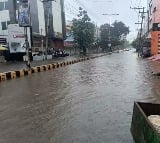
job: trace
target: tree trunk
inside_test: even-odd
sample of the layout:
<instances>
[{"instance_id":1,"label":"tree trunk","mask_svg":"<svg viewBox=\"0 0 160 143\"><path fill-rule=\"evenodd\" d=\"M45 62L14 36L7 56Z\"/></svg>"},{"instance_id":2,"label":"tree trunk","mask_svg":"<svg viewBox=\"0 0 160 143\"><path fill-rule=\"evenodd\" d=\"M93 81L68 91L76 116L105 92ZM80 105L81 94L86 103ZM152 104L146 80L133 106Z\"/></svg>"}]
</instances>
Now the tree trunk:
<instances>
[{"instance_id":1,"label":"tree trunk","mask_svg":"<svg viewBox=\"0 0 160 143\"><path fill-rule=\"evenodd\" d=\"M84 48L83 46L83 54L86 55L86 51L87 51L85 46Z\"/></svg>"}]
</instances>

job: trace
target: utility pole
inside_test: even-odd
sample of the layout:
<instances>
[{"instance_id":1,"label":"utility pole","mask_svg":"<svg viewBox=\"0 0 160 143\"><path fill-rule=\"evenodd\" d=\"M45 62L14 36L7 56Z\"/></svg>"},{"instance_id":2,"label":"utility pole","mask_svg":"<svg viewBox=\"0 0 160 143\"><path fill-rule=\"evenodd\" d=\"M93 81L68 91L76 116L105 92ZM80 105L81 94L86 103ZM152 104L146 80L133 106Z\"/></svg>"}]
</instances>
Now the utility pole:
<instances>
[{"instance_id":1,"label":"utility pole","mask_svg":"<svg viewBox=\"0 0 160 143\"><path fill-rule=\"evenodd\" d=\"M48 11L47 20L46 33L46 42L45 55L45 60L47 60L47 59L48 51L47 53L48 49L49 36L49 32L50 18L50 7L48 7Z\"/></svg>"},{"instance_id":2,"label":"utility pole","mask_svg":"<svg viewBox=\"0 0 160 143\"><path fill-rule=\"evenodd\" d=\"M134 23L140 25L140 29L139 38L139 45L138 52L138 56L143 55L143 39L142 39L143 25L145 16L144 15L145 13L149 13L147 12L145 12L145 7L135 7L130 9L139 10L139 14L141 14L141 22Z\"/></svg>"},{"instance_id":3,"label":"utility pole","mask_svg":"<svg viewBox=\"0 0 160 143\"><path fill-rule=\"evenodd\" d=\"M29 70L31 68L30 61L29 48L28 36L27 27L24 27L25 43L26 49L26 65Z\"/></svg>"},{"instance_id":4,"label":"utility pole","mask_svg":"<svg viewBox=\"0 0 160 143\"><path fill-rule=\"evenodd\" d=\"M105 16L107 16L105 15L109 16L109 40L108 47L109 47L111 52L112 52L112 48L111 39L111 28L112 20L112 16L118 16L120 14L101 14Z\"/></svg>"},{"instance_id":5,"label":"utility pole","mask_svg":"<svg viewBox=\"0 0 160 143\"><path fill-rule=\"evenodd\" d=\"M41 29L41 45L43 57L43 62L45 60L44 55L44 44L43 33L43 29Z\"/></svg>"},{"instance_id":6,"label":"utility pole","mask_svg":"<svg viewBox=\"0 0 160 143\"><path fill-rule=\"evenodd\" d=\"M20 27L24 27L24 30L25 42L23 46L25 47L26 51L26 56L24 56L24 60L26 63L27 68L29 69L31 68L30 61L30 52L29 54L30 47L28 39L28 33L27 31L30 26L31 28L31 24L30 9L30 5L28 0L23 0L23 1L21 0L20 3L21 7L20 5L21 10L19 10L19 20L18 18L19 25Z\"/></svg>"}]
</instances>

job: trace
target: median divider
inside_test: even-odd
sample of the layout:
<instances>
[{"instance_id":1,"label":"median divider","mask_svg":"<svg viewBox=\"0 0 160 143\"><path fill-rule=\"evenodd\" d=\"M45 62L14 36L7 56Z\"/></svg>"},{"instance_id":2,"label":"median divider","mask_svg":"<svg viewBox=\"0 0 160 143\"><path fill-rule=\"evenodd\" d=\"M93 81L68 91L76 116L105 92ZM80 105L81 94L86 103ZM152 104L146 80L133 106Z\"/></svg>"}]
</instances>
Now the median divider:
<instances>
[{"instance_id":1,"label":"median divider","mask_svg":"<svg viewBox=\"0 0 160 143\"><path fill-rule=\"evenodd\" d=\"M65 61L63 62L50 64L38 66L33 67L30 69L24 69L13 71L11 71L0 73L0 82L6 81L7 80L11 80L13 79L22 77L27 76L32 74L46 71L58 68L60 68L73 64L89 60L104 56L107 54L103 54L105 55L95 56L83 58L78 59L70 61Z\"/></svg>"},{"instance_id":2,"label":"median divider","mask_svg":"<svg viewBox=\"0 0 160 143\"><path fill-rule=\"evenodd\" d=\"M38 68L37 67L33 67L31 68L32 72L33 73L38 73Z\"/></svg>"},{"instance_id":3,"label":"median divider","mask_svg":"<svg viewBox=\"0 0 160 143\"><path fill-rule=\"evenodd\" d=\"M14 72L16 72L16 77L23 77L24 75L24 70L19 70Z\"/></svg>"},{"instance_id":4,"label":"median divider","mask_svg":"<svg viewBox=\"0 0 160 143\"><path fill-rule=\"evenodd\" d=\"M6 74L5 73L1 73L0 76L0 80L3 81L7 80Z\"/></svg>"}]
</instances>

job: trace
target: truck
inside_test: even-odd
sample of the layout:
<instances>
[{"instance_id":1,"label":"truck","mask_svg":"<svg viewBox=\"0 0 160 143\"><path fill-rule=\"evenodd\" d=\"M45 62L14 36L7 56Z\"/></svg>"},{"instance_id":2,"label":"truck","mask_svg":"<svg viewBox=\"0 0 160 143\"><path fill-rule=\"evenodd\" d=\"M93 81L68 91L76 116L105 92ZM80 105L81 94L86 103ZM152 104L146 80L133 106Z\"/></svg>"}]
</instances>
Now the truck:
<instances>
[{"instance_id":1,"label":"truck","mask_svg":"<svg viewBox=\"0 0 160 143\"><path fill-rule=\"evenodd\" d=\"M11 24L9 25L8 26L8 34L6 39L7 43L6 42L8 49L8 50L4 52L5 59L8 61L13 61L17 60L19 61L23 61L23 58L26 54L25 37L24 31L24 27L19 27L19 25L17 24ZM29 48L30 46L29 51L30 59L33 60L32 54L31 41L31 30L29 26L27 29L27 33L29 45Z\"/></svg>"},{"instance_id":2,"label":"truck","mask_svg":"<svg viewBox=\"0 0 160 143\"><path fill-rule=\"evenodd\" d=\"M160 104L150 103L135 102L134 105L132 121L131 127L131 131L133 138L135 142L136 143L160 143L160 136L159 127L157 128L149 119L149 117L157 115L160 115ZM156 122L158 123L157 120Z\"/></svg>"}]
</instances>

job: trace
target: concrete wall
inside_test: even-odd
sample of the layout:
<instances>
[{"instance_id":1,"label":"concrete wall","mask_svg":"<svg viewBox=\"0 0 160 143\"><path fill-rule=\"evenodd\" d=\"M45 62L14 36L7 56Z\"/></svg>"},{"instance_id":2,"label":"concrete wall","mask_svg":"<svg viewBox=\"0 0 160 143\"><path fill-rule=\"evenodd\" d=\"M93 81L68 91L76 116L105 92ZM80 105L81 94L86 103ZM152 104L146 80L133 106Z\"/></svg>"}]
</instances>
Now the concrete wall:
<instances>
[{"instance_id":1,"label":"concrete wall","mask_svg":"<svg viewBox=\"0 0 160 143\"><path fill-rule=\"evenodd\" d=\"M153 55L160 54L160 43L159 45L160 39L160 31L152 31L153 25L155 23L160 23L160 1L158 0L148 0L148 4L149 18L149 24L150 34L148 35L151 35L151 55Z\"/></svg>"},{"instance_id":2,"label":"concrete wall","mask_svg":"<svg viewBox=\"0 0 160 143\"><path fill-rule=\"evenodd\" d=\"M149 24L150 30L152 27L154 22L155 23L160 23L160 1L158 0L148 0L147 3L148 7L147 5L149 13L149 22L150 20Z\"/></svg>"},{"instance_id":3,"label":"concrete wall","mask_svg":"<svg viewBox=\"0 0 160 143\"><path fill-rule=\"evenodd\" d=\"M62 33L62 22L61 11L61 7L60 0L56 0L56 2L52 2L52 8L53 20L53 24L54 32L57 32Z\"/></svg>"},{"instance_id":4,"label":"concrete wall","mask_svg":"<svg viewBox=\"0 0 160 143\"><path fill-rule=\"evenodd\" d=\"M39 26L38 24L39 28L39 32L41 33L42 31L42 35L45 36L46 35L45 24L45 20L44 11L44 7L42 2L39 1L41 0L37 0L38 16Z\"/></svg>"},{"instance_id":5,"label":"concrete wall","mask_svg":"<svg viewBox=\"0 0 160 143\"><path fill-rule=\"evenodd\" d=\"M38 13L39 15L38 10L37 0L30 0L30 5L31 19L33 33L40 33L39 28L39 16Z\"/></svg>"},{"instance_id":6,"label":"concrete wall","mask_svg":"<svg viewBox=\"0 0 160 143\"><path fill-rule=\"evenodd\" d=\"M15 23L16 21L16 10L15 12L16 6L16 0L7 0L6 5L6 10L9 10L10 19L11 23Z\"/></svg>"},{"instance_id":7,"label":"concrete wall","mask_svg":"<svg viewBox=\"0 0 160 143\"><path fill-rule=\"evenodd\" d=\"M16 18L15 20L15 12L12 12L15 10L13 10L15 6L14 4L14 0L0 0L1 4L3 3L4 5L4 10L2 11L0 11L0 35L7 35L8 34L8 30L2 30L2 27L1 22L5 22L10 21L11 23L15 22Z\"/></svg>"},{"instance_id":8,"label":"concrete wall","mask_svg":"<svg viewBox=\"0 0 160 143\"><path fill-rule=\"evenodd\" d=\"M5 11L0 11L0 17L1 15L0 20L0 35L8 35L8 30L2 30L2 27L1 22L5 22L10 21L9 11L7 10L3 10ZM7 24L7 23L6 22L6 24Z\"/></svg>"},{"instance_id":9,"label":"concrete wall","mask_svg":"<svg viewBox=\"0 0 160 143\"><path fill-rule=\"evenodd\" d=\"M153 13L152 18L152 23L160 23L160 1L158 0L153 0L153 5L152 9Z\"/></svg>"}]
</instances>

